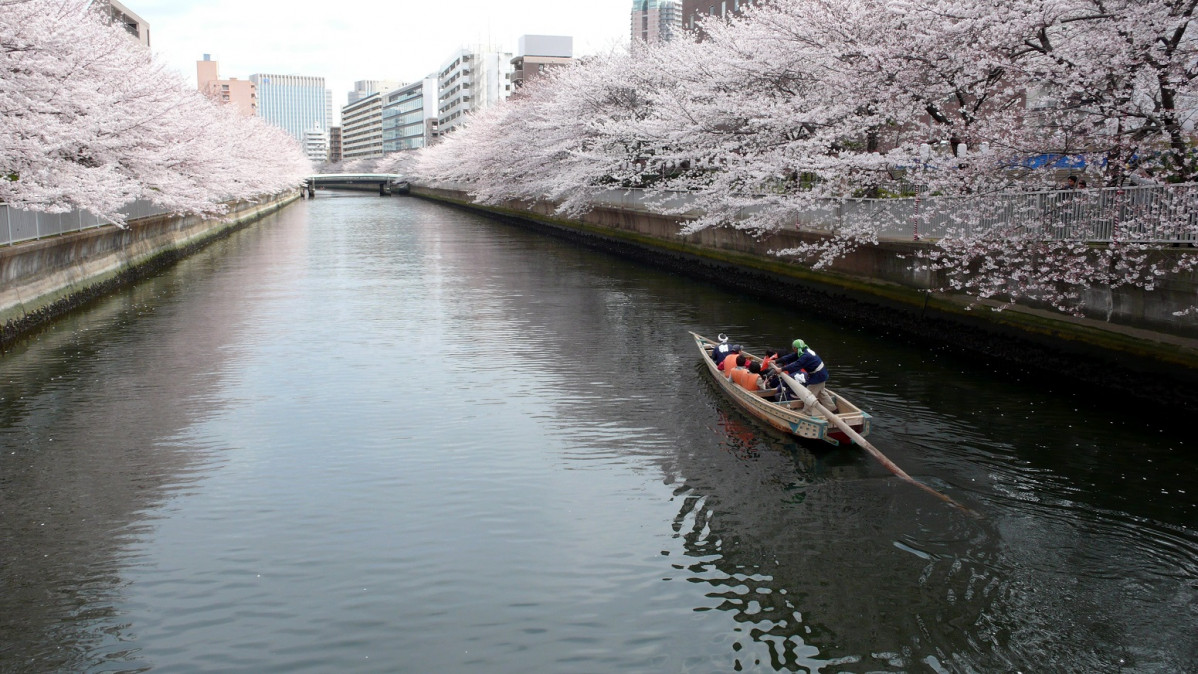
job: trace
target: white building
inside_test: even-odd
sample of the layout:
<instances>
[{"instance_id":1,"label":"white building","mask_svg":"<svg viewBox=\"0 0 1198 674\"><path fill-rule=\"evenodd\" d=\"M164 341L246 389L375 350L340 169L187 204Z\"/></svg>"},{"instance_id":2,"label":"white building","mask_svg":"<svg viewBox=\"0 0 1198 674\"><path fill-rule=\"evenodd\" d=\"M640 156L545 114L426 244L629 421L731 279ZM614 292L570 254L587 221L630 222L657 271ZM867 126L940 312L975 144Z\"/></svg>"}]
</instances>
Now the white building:
<instances>
[{"instance_id":1,"label":"white building","mask_svg":"<svg viewBox=\"0 0 1198 674\"><path fill-rule=\"evenodd\" d=\"M304 132L302 141L305 153L308 159L314 163L320 163L326 161L328 153L328 138L324 130L319 128L314 128Z\"/></svg>"},{"instance_id":2,"label":"white building","mask_svg":"<svg viewBox=\"0 0 1198 674\"><path fill-rule=\"evenodd\" d=\"M416 149L431 145L439 135L438 102L438 77L431 75L421 80L388 92L383 95L382 127L384 153Z\"/></svg>"},{"instance_id":3,"label":"white building","mask_svg":"<svg viewBox=\"0 0 1198 674\"><path fill-rule=\"evenodd\" d=\"M330 126L331 91L325 88L324 77L265 74L254 74L249 77L256 87L258 106L258 115L271 124L285 130L300 142L305 142L305 132L315 129L325 132Z\"/></svg>"},{"instance_id":4,"label":"white building","mask_svg":"<svg viewBox=\"0 0 1198 674\"><path fill-rule=\"evenodd\" d=\"M342 125L342 160L377 158L383 156L382 103L382 93L372 93L357 101L351 103L341 109Z\"/></svg>"},{"instance_id":5,"label":"white building","mask_svg":"<svg viewBox=\"0 0 1198 674\"><path fill-rule=\"evenodd\" d=\"M680 0L633 0L631 16L631 42L634 47L639 43L650 44L669 41L682 34L682 6Z\"/></svg>"},{"instance_id":6,"label":"white building","mask_svg":"<svg viewBox=\"0 0 1198 674\"><path fill-rule=\"evenodd\" d=\"M440 134L448 133L465 121L462 116L470 112L483 109L507 98L511 92L511 53L479 49L460 49L442 65L438 75L438 122Z\"/></svg>"}]
</instances>

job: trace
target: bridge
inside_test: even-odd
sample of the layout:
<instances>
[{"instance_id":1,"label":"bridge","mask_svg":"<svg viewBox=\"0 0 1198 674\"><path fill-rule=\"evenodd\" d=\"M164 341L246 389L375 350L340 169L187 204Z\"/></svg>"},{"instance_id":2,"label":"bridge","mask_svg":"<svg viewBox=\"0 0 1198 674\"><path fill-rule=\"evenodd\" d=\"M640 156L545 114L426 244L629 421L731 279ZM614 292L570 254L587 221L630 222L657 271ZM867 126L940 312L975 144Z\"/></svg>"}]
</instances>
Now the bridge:
<instances>
[{"instance_id":1,"label":"bridge","mask_svg":"<svg viewBox=\"0 0 1198 674\"><path fill-rule=\"evenodd\" d=\"M395 193L405 194L408 190L408 184L404 175L393 174L320 174L309 176L304 183L308 198L314 198L316 188L355 190L372 189L377 186L380 197Z\"/></svg>"}]
</instances>

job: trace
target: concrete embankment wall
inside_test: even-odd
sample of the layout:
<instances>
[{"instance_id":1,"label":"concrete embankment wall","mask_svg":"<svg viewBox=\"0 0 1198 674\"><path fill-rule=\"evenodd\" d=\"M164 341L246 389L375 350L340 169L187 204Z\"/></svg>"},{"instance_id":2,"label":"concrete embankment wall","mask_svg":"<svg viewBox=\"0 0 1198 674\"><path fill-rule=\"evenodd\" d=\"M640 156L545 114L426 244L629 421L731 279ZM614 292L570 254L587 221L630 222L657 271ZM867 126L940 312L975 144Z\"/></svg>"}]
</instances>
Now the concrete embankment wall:
<instances>
[{"instance_id":1,"label":"concrete embankment wall","mask_svg":"<svg viewBox=\"0 0 1198 674\"><path fill-rule=\"evenodd\" d=\"M155 271L301 198L301 192L295 191L257 203L241 202L231 204L227 215L217 218L162 215L132 221L124 228L105 226L0 248L0 346L4 346L41 325L93 299Z\"/></svg>"},{"instance_id":2,"label":"concrete embankment wall","mask_svg":"<svg viewBox=\"0 0 1198 674\"><path fill-rule=\"evenodd\" d=\"M869 329L880 336L991 358L1010 368L1011 378L1031 381L1043 376L1088 382L1175 406L1198 402L1198 320L1173 314L1198 302L1198 273L1172 278L1150 293L1137 289L1094 289L1086 300L1098 309L1101 318L1075 318L1050 310L1016 306L997 312L986 306L970 306L970 298L927 292L941 283L931 272L913 270L913 256L928 243L912 241L886 241L859 249L828 269L817 271L774 255L770 251L794 247L816 235L797 231L774 232L763 238L729 228L710 229L682 237L677 219L641 211L598 208L574 221L554 216L552 204L509 203L496 208L472 204L464 193L412 185L411 194L490 213L515 222L682 273L783 302L818 315Z\"/></svg>"}]
</instances>

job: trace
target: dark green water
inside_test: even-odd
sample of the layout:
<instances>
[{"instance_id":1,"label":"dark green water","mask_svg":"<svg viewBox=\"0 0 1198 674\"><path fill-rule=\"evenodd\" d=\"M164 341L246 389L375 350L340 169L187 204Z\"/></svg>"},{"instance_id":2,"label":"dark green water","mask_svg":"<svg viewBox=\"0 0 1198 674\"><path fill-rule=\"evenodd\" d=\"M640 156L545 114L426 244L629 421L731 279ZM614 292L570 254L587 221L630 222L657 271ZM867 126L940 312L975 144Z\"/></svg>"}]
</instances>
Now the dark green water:
<instances>
[{"instance_id":1,"label":"dark green water","mask_svg":"<svg viewBox=\"0 0 1198 674\"><path fill-rule=\"evenodd\" d=\"M1091 391L1051 390L1018 377L1036 363L974 364L597 253L424 201L321 193L50 329L0 360L0 672L95 671L232 672L1198 672L1198 485L1187 419L1153 414ZM860 450L812 451L741 415L707 380L686 331L729 334L755 350L803 337L830 363L833 385L875 416L873 442L906 471L980 513L972 519L894 477Z\"/></svg>"}]
</instances>

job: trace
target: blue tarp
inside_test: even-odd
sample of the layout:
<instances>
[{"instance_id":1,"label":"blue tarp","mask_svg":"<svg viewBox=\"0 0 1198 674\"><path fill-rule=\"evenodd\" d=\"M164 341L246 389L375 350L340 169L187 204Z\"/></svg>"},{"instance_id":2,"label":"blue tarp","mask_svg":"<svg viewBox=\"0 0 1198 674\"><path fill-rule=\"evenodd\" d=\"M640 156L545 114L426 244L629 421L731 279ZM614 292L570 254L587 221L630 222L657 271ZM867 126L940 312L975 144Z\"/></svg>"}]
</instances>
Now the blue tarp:
<instances>
[{"instance_id":1,"label":"blue tarp","mask_svg":"<svg viewBox=\"0 0 1198 674\"><path fill-rule=\"evenodd\" d=\"M1044 169L1042 168L1077 170L1083 170L1087 167L1087 163L1083 155L1069 155L1053 153L1046 153L1019 160L1009 166L1014 167L1020 167L1030 169ZM1099 161L1096 165L1101 166L1106 164L1105 159Z\"/></svg>"}]
</instances>

